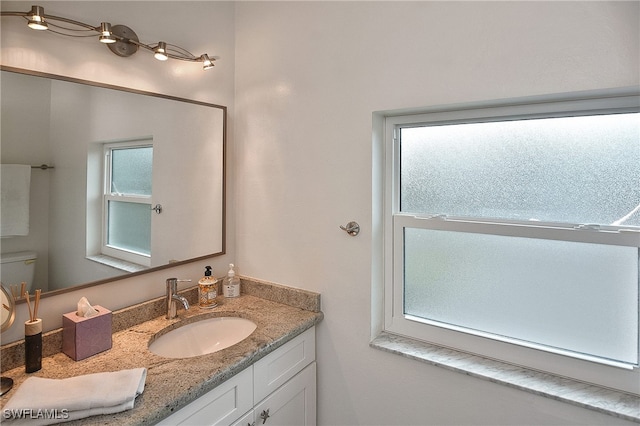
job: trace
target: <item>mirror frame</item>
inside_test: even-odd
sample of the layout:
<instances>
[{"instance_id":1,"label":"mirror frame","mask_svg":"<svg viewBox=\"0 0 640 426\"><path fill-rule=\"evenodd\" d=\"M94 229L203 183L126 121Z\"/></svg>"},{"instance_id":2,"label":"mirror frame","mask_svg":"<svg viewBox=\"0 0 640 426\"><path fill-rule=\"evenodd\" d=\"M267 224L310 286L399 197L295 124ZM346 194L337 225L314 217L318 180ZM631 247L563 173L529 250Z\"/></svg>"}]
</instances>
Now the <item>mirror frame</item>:
<instances>
[{"instance_id":1,"label":"mirror frame","mask_svg":"<svg viewBox=\"0 0 640 426\"><path fill-rule=\"evenodd\" d=\"M226 255L226 211L227 169L226 165L227 147L227 110L226 106L167 95L130 88L104 83L53 74L26 69L8 66L0 64L0 71L4 71L80 84L96 87L116 90L124 92L199 105L209 107L221 109L223 113L222 168L222 226L221 233L222 243L220 252L208 254L159 266L153 267L137 272L125 273L119 276L75 285L71 287L49 291L42 293L42 298L49 297L81 289L137 276L218 256ZM15 299L14 304L25 303L25 299Z\"/></svg>"},{"instance_id":2,"label":"mirror frame","mask_svg":"<svg viewBox=\"0 0 640 426\"><path fill-rule=\"evenodd\" d=\"M15 300L11 293L6 289L4 285L0 285L1 289L1 294L0 298L2 299L2 309L8 309L9 314L6 320L1 323L0 327L0 332L3 332L9 328L13 323L15 319Z\"/></svg>"}]
</instances>

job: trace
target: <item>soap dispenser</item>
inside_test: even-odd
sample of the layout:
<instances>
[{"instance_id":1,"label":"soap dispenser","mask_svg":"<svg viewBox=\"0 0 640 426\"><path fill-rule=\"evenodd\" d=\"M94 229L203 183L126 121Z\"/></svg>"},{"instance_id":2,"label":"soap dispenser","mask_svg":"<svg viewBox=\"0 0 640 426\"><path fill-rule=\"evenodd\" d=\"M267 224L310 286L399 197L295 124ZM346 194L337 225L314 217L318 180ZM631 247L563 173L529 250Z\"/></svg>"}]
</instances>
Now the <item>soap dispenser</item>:
<instances>
[{"instance_id":1,"label":"soap dispenser","mask_svg":"<svg viewBox=\"0 0 640 426\"><path fill-rule=\"evenodd\" d=\"M229 270L227 276L223 281L223 295L227 298L231 298L240 296L240 279L235 274L234 268L234 264L229 264Z\"/></svg>"},{"instance_id":2,"label":"soap dispenser","mask_svg":"<svg viewBox=\"0 0 640 426\"><path fill-rule=\"evenodd\" d=\"M212 272L211 266L206 266L205 269L204 277L199 280L199 306L202 308L212 308L217 306L216 300L217 294L218 281L211 276Z\"/></svg>"}]
</instances>

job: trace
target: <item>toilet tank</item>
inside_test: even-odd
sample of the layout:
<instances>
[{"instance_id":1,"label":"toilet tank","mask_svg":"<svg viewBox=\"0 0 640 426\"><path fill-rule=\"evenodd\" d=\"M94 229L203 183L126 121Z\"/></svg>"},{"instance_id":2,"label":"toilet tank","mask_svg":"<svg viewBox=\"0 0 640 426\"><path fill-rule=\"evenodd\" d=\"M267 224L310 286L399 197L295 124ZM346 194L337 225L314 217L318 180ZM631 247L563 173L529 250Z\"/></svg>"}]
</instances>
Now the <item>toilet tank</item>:
<instances>
[{"instance_id":1,"label":"toilet tank","mask_svg":"<svg viewBox=\"0 0 640 426\"><path fill-rule=\"evenodd\" d=\"M37 254L31 251L22 251L24 252L4 253L0 254L0 280L4 286L9 287L9 285L19 285L23 282L26 282L26 289L33 294L33 284Z\"/></svg>"}]
</instances>

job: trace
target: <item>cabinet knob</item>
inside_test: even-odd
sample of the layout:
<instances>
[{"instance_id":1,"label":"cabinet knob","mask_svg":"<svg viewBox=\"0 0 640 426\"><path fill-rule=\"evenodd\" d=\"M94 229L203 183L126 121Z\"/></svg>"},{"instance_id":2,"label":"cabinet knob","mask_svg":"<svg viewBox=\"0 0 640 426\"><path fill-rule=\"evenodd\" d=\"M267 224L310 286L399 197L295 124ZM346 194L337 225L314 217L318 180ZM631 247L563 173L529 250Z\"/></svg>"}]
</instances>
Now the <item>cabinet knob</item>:
<instances>
[{"instance_id":1,"label":"cabinet knob","mask_svg":"<svg viewBox=\"0 0 640 426\"><path fill-rule=\"evenodd\" d=\"M265 410L263 410L260 415L260 417L263 421L262 423L263 425L270 416L269 415L269 409Z\"/></svg>"}]
</instances>

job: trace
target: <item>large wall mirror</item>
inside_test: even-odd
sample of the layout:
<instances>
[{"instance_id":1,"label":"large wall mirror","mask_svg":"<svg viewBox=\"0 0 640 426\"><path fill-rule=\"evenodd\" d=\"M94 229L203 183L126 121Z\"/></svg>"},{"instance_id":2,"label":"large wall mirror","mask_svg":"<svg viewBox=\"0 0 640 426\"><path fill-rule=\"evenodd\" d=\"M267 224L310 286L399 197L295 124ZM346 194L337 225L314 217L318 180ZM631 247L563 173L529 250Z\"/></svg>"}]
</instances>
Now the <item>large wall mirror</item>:
<instances>
[{"instance_id":1,"label":"large wall mirror","mask_svg":"<svg viewBox=\"0 0 640 426\"><path fill-rule=\"evenodd\" d=\"M225 165L226 107L3 66L1 70L1 152L2 228L0 272L4 286L17 285L33 276L26 288L43 290L43 294L51 294L82 285L97 284L225 253Z\"/></svg>"}]
</instances>

